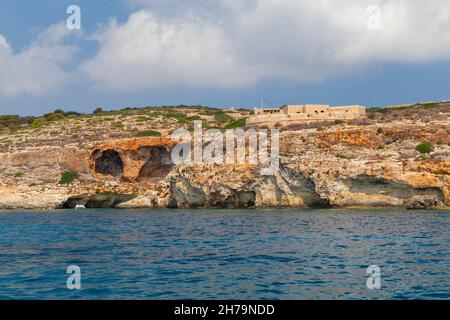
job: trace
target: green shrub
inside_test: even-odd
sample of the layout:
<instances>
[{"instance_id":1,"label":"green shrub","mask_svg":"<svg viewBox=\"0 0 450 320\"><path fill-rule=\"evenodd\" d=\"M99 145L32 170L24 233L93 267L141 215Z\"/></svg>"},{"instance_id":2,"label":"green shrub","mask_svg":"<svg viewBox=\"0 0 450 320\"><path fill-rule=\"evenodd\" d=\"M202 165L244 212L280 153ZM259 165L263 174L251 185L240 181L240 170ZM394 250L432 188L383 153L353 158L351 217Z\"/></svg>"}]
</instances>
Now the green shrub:
<instances>
[{"instance_id":1,"label":"green shrub","mask_svg":"<svg viewBox=\"0 0 450 320\"><path fill-rule=\"evenodd\" d=\"M244 118L236 120L235 120L231 122L227 125L226 124L225 129L234 129L244 127L246 126L246 119Z\"/></svg>"},{"instance_id":2,"label":"green shrub","mask_svg":"<svg viewBox=\"0 0 450 320\"><path fill-rule=\"evenodd\" d=\"M164 111L163 116L164 116L168 118L173 118L177 120L179 121L177 122L185 122L186 120L186 115L182 113L177 112L173 110L169 110L165 112Z\"/></svg>"},{"instance_id":3,"label":"green shrub","mask_svg":"<svg viewBox=\"0 0 450 320\"><path fill-rule=\"evenodd\" d=\"M388 112L389 109L376 107L372 107L367 110L369 112L373 112L384 113Z\"/></svg>"},{"instance_id":4,"label":"green shrub","mask_svg":"<svg viewBox=\"0 0 450 320\"><path fill-rule=\"evenodd\" d=\"M199 121L203 119L200 116L196 115L188 117L184 116L186 115L181 114L182 115L181 117L180 114L176 117L177 121L177 123L182 124L183 124L194 121Z\"/></svg>"},{"instance_id":5,"label":"green shrub","mask_svg":"<svg viewBox=\"0 0 450 320\"><path fill-rule=\"evenodd\" d=\"M16 172L14 176L15 178L19 178L23 176L23 173L21 172Z\"/></svg>"},{"instance_id":6,"label":"green shrub","mask_svg":"<svg viewBox=\"0 0 450 320\"><path fill-rule=\"evenodd\" d=\"M227 114L222 110L220 110L216 112L214 116L215 120L220 124L224 124L233 120L233 118Z\"/></svg>"},{"instance_id":7,"label":"green shrub","mask_svg":"<svg viewBox=\"0 0 450 320\"><path fill-rule=\"evenodd\" d=\"M48 124L47 120L48 119L40 117L42 118L38 118L33 121L31 125L32 128L40 128Z\"/></svg>"},{"instance_id":8,"label":"green shrub","mask_svg":"<svg viewBox=\"0 0 450 320\"><path fill-rule=\"evenodd\" d=\"M73 139L78 139L79 137L79 135L78 134L74 134L70 137Z\"/></svg>"},{"instance_id":9,"label":"green shrub","mask_svg":"<svg viewBox=\"0 0 450 320\"><path fill-rule=\"evenodd\" d=\"M202 118L200 116L196 115L195 116L191 116L186 118L187 121L193 121L202 120Z\"/></svg>"},{"instance_id":10,"label":"green shrub","mask_svg":"<svg viewBox=\"0 0 450 320\"><path fill-rule=\"evenodd\" d=\"M83 114L73 111L67 111L69 112L64 112L64 116L68 118L76 118L82 116L83 116Z\"/></svg>"},{"instance_id":11,"label":"green shrub","mask_svg":"<svg viewBox=\"0 0 450 320\"><path fill-rule=\"evenodd\" d=\"M14 133L18 131L19 130L18 127L17 127L13 124L9 124L8 127L11 133Z\"/></svg>"},{"instance_id":12,"label":"green shrub","mask_svg":"<svg viewBox=\"0 0 450 320\"><path fill-rule=\"evenodd\" d=\"M56 121L64 119L64 111L60 110L58 111L60 112L47 113L43 116L47 121L48 122Z\"/></svg>"},{"instance_id":13,"label":"green shrub","mask_svg":"<svg viewBox=\"0 0 450 320\"><path fill-rule=\"evenodd\" d=\"M416 146L416 150L421 153L423 154L432 152L433 148L432 145L431 145L427 143L423 143Z\"/></svg>"},{"instance_id":14,"label":"green shrub","mask_svg":"<svg viewBox=\"0 0 450 320\"><path fill-rule=\"evenodd\" d=\"M75 180L79 178L79 176L76 172L69 170L64 172L63 172L60 179L59 184L62 185L66 184L66 185L71 183Z\"/></svg>"},{"instance_id":15,"label":"green shrub","mask_svg":"<svg viewBox=\"0 0 450 320\"><path fill-rule=\"evenodd\" d=\"M117 122L113 124L113 127L119 129L120 129L124 128L124 124L120 122Z\"/></svg>"},{"instance_id":16,"label":"green shrub","mask_svg":"<svg viewBox=\"0 0 450 320\"><path fill-rule=\"evenodd\" d=\"M138 137L146 137L157 136L161 136L161 133L157 131L151 130L145 130L147 131L143 131L136 133L137 138Z\"/></svg>"},{"instance_id":17,"label":"green shrub","mask_svg":"<svg viewBox=\"0 0 450 320\"><path fill-rule=\"evenodd\" d=\"M20 116L16 115L2 115L4 116L0 116L0 127L8 127L11 123L12 125L16 125L18 124L20 120Z\"/></svg>"},{"instance_id":18,"label":"green shrub","mask_svg":"<svg viewBox=\"0 0 450 320\"><path fill-rule=\"evenodd\" d=\"M426 109L431 109L436 107L439 106L439 103L435 102L430 102L432 103L420 103L419 106Z\"/></svg>"},{"instance_id":19,"label":"green shrub","mask_svg":"<svg viewBox=\"0 0 450 320\"><path fill-rule=\"evenodd\" d=\"M152 120L153 119L149 116L137 116L136 119L137 122L144 122Z\"/></svg>"}]
</instances>

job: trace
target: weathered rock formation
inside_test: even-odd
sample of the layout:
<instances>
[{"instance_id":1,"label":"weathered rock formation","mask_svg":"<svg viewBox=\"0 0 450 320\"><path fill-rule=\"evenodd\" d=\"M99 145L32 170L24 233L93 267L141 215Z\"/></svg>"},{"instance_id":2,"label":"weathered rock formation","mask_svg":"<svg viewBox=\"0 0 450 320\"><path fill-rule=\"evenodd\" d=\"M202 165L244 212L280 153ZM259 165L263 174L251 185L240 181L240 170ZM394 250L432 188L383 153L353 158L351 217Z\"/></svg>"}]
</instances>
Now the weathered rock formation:
<instances>
[{"instance_id":1,"label":"weathered rock formation","mask_svg":"<svg viewBox=\"0 0 450 320\"><path fill-rule=\"evenodd\" d=\"M72 144L61 147L44 146L24 151L12 151L0 154L0 209L41 209L71 207L81 204L91 207L148 208L166 207L171 208L190 208L319 207L406 207L411 208L450 207L450 153L448 123L422 125L393 123L380 126L333 127L325 130L312 129L282 132L280 143L281 153L280 170L273 176L260 175L260 167L256 165L207 165L203 164L175 165L171 162L170 153L176 143L168 138L139 138L94 142L87 145ZM58 185L61 173L67 169L78 173L79 179L68 185ZM436 144L432 153L424 156L414 149L419 142L428 142Z\"/></svg>"}]
</instances>

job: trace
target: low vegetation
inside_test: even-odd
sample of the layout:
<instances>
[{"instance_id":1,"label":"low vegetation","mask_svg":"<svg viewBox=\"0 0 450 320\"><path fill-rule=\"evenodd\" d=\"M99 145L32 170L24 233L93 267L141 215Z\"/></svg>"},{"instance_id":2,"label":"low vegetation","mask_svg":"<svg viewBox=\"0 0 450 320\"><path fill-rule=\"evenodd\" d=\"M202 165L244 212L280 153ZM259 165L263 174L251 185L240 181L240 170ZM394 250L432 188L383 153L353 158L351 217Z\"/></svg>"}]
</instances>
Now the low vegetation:
<instances>
[{"instance_id":1,"label":"low vegetation","mask_svg":"<svg viewBox=\"0 0 450 320\"><path fill-rule=\"evenodd\" d=\"M151 121L153 118L150 116L146 116L140 115L142 116L137 116L135 120L138 122L144 122Z\"/></svg>"},{"instance_id":2,"label":"low vegetation","mask_svg":"<svg viewBox=\"0 0 450 320\"><path fill-rule=\"evenodd\" d=\"M431 153L433 150L433 146L430 144L426 143L422 143L417 146L416 145L416 150L421 153L424 154Z\"/></svg>"},{"instance_id":3,"label":"low vegetation","mask_svg":"<svg viewBox=\"0 0 450 320\"><path fill-rule=\"evenodd\" d=\"M137 137L157 137L161 136L161 133L157 131L151 130L146 130L144 131L138 132L134 135Z\"/></svg>"},{"instance_id":4,"label":"low vegetation","mask_svg":"<svg viewBox=\"0 0 450 320\"><path fill-rule=\"evenodd\" d=\"M78 179L79 177L78 173L75 172L71 170L67 170L69 171L64 171L61 175L61 177L59 183L61 185L67 185Z\"/></svg>"},{"instance_id":5,"label":"low vegetation","mask_svg":"<svg viewBox=\"0 0 450 320\"><path fill-rule=\"evenodd\" d=\"M236 120L232 121L224 127L226 128L224 129L232 129L241 128L246 126L246 119L244 118L243 118Z\"/></svg>"},{"instance_id":6,"label":"low vegetation","mask_svg":"<svg viewBox=\"0 0 450 320\"><path fill-rule=\"evenodd\" d=\"M227 114L222 110L218 110L215 114L214 117L216 122L220 124L224 124L228 123L233 120L233 118Z\"/></svg>"},{"instance_id":7,"label":"low vegetation","mask_svg":"<svg viewBox=\"0 0 450 320\"><path fill-rule=\"evenodd\" d=\"M178 123L183 123L187 121L186 119L186 115L183 113L177 112L171 109L169 109L169 110L163 113L163 117L168 118L172 118L176 119Z\"/></svg>"},{"instance_id":8,"label":"low vegetation","mask_svg":"<svg viewBox=\"0 0 450 320\"><path fill-rule=\"evenodd\" d=\"M99 127L120 129L122 131L128 131L131 135L136 129L133 125L141 126L148 122L154 123L155 122L160 126L170 126L174 124L169 119L176 119L176 123L182 125L189 125L194 121L203 121L208 123L208 126L216 126L224 130L226 126L230 128L242 126L244 120L240 120L251 113L251 110L242 109L225 111L225 110L198 105L191 106L185 105L180 105L176 106L150 106L139 108L126 108L119 110L107 111L100 107L95 108L91 114L84 114L71 111L67 112L60 109L45 114L41 116L30 116L24 117L17 115L4 115L0 116L0 130L5 129L10 133L16 133L27 129L38 130L44 133L46 128L51 126L51 132L58 132L54 129L60 130L61 136L63 133L60 129L65 128L71 124L76 125L76 128L82 129ZM231 114L236 114L236 119ZM137 128L141 130L144 128Z\"/></svg>"},{"instance_id":9,"label":"low vegetation","mask_svg":"<svg viewBox=\"0 0 450 320\"><path fill-rule=\"evenodd\" d=\"M398 107L390 108L369 108L367 111L368 120L375 120L376 122L383 123L395 121L411 120L415 121L419 120L423 122L427 122L433 120L440 120L445 121L450 114L450 104L446 102L432 102L428 103L421 103Z\"/></svg>"}]
</instances>

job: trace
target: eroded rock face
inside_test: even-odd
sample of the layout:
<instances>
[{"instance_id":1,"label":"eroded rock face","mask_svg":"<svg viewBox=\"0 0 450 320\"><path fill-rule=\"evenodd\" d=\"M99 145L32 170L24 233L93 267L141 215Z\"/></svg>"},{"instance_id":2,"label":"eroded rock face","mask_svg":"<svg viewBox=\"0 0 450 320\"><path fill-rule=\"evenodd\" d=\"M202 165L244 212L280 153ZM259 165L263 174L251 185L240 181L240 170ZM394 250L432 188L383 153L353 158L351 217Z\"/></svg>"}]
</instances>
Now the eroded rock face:
<instances>
[{"instance_id":1,"label":"eroded rock face","mask_svg":"<svg viewBox=\"0 0 450 320\"><path fill-rule=\"evenodd\" d=\"M73 209L78 205L82 205L88 208L114 208L121 204L129 201L135 198L135 195L115 194L99 194L97 195L82 195L70 197L68 200L63 203L62 208L67 209Z\"/></svg>"},{"instance_id":2,"label":"eroded rock face","mask_svg":"<svg viewBox=\"0 0 450 320\"><path fill-rule=\"evenodd\" d=\"M128 201L123 202L115 206L115 208L124 209L135 209L150 208L154 207L154 205L153 201L155 198L155 196L136 196L138 197L132 199Z\"/></svg>"},{"instance_id":3,"label":"eroded rock face","mask_svg":"<svg viewBox=\"0 0 450 320\"><path fill-rule=\"evenodd\" d=\"M250 167L245 165L241 166L218 166L196 165L189 166L183 165L178 167L165 179L160 195L168 195L165 197L160 198L159 206L167 206L171 208L196 208L200 207L217 208L253 208L256 204L256 192L251 189L250 185L254 176Z\"/></svg>"},{"instance_id":4,"label":"eroded rock face","mask_svg":"<svg viewBox=\"0 0 450 320\"><path fill-rule=\"evenodd\" d=\"M417 209L421 210L426 209L431 209L436 208L439 204L440 201L434 196L415 196L405 202L405 207L408 209L412 210Z\"/></svg>"},{"instance_id":5,"label":"eroded rock face","mask_svg":"<svg viewBox=\"0 0 450 320\"><path fill-rule=\"evenodd\" d=\"M447 139L441 127L433 131L429 127L418 128L413 135L408 135L409 126L379 129L371 127L358 127L347 130L335 130L319 131L312 129L282 133L280 138L281 158L280 169L274 176L262 176L257 165L210 165L196 164L175 166L170 160L170 154L175 142L167 138L142 138L118 140L84 146L47 147L26 152L0 154L0 209L23 208L52 208L82 204L93 207L150 208L164 207L175 208L195 208L199 207L216 208L317 207L407 207L411 208L450 207L450 148L446 143L437 145L431 154L425 156L415 151L415 146L424 139L431 141ZM80 179L66 186L57 184L63 170L73 170L80 174ZM14 172L24 172L21 178L14 177Z\"/></svg>"},{"instance_id":6,"label":"eroded rock face","mask_svg":"<svg viewBox=\"0 0 450 320\"><path fill-rule=\"evenodd\" d=\"M123 162L118 152L110 149L105 151L95 150L92 156L96 173L105 174L103 175L119 176L123 174L124 168Z\"/></svg>"},{"instance_id":7,"label":"eroded rock face","mask_svg":"<svg viewBox=\"0 0 450 320\"><path fill-rule=\"evenodd\" d=\"M160 186L159 200L158 205L177 208L198 207L275 207L402 207L417 197L435 199L435 207L446 207L450 205L449 198L450 174L449 161L450 149L444 144L439 151L444 161L431 159L432 155L425 159L414 149L418 142L399 140L399 144L385 149L378 146L385 138L374 128L360 128L342 132L316 132L309 130L284 133L281 138L282 153L280 169L274 176L261 176L259 166L209 166L199 165L177 166ZM402 137L407 136L405 132L396 129L395 134ZM428 140L437 139L430 134L424 135ZM443 131L437 130L440 138Z\"/></svg>"},{"instance_id":8,"label":"eroded rock face","mask_svg":"<svg viewBox=\"0 0 450 320\"><path fill-rule=\"evenodd\" d=\"M157 183L164 179L170 172L174 165L171 160L170 151L167 147L161 146L157 147L143 147L138 150L139 154L145 158L145 162L141 169L137 178L136 179L137 182L146 182Z\"/></svg>"},{"instance_id":9,"label":"eroded rock face","mask_svg":"<svg viewBox=\"0 0 450 320\"><path fill-rule=\"evenodd\" d=\"M142 139L130 139L113 142L97 146L92 154L90 166L97 179L107 179L109 176L118 178L125 181L143 183L143 182L152 183L157 183L166 177L169 173L173 165L170 159L170 151L174 144L171 140L159 138L144 138Z\"/></svg>"},{"instance_id":10,"label":"eroded rock face","mask_svg":"<svg viewBox=\"0 0 450 320\"><path fill-rule=\"evenodd\" d=\"M312 208L341 207L401 207L413 197L431 197L436 200L436 206L443 206L448 205L448 200L443 193L444 181L439 187L434 185L415 187L410 185L405 181L401 181L402 177L399 171L398 182L379 177L370 177L363 173L359 175L350 176L351 172L345 174L341 172L339 176L322 175L315 172L310 173L296 170L287 166L282 166L277 174L271 177L257 175L258 169L254 168L244 172L240 172L222 168L215 168L210 166L197 168L191 167L183 167L172 173L166 180L166 190L160 193L167 195L168 199L164 199L159 205L174 208L191 208L202 207L225 208L272 207L308 207Z\"/></svg>"}]
</instances>

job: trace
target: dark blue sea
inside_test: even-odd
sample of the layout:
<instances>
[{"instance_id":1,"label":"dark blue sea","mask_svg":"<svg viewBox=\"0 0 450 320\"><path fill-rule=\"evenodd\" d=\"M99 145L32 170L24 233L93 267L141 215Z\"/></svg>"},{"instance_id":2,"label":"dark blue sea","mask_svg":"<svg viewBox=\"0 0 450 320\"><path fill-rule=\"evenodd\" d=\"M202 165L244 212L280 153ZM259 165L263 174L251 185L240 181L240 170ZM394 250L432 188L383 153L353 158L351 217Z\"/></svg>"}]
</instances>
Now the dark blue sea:
<instances>
[{"instance_id":1,"label":"dark blue sea","mask_svg":"<svg viewBox=\"0 0 450 320\"><path fill-rule=\"evenodd\" d=\"M0 212L0 299L450 299L450 211L359 210L145 210L83 210L78 211L26 212ZM81 290L68 290L67 285L67 266L75 265L80 268ZM367 269L371 265L378 265L381 289L369 289L366 284L368 278Z\"/></svg>"}]
</instances>

